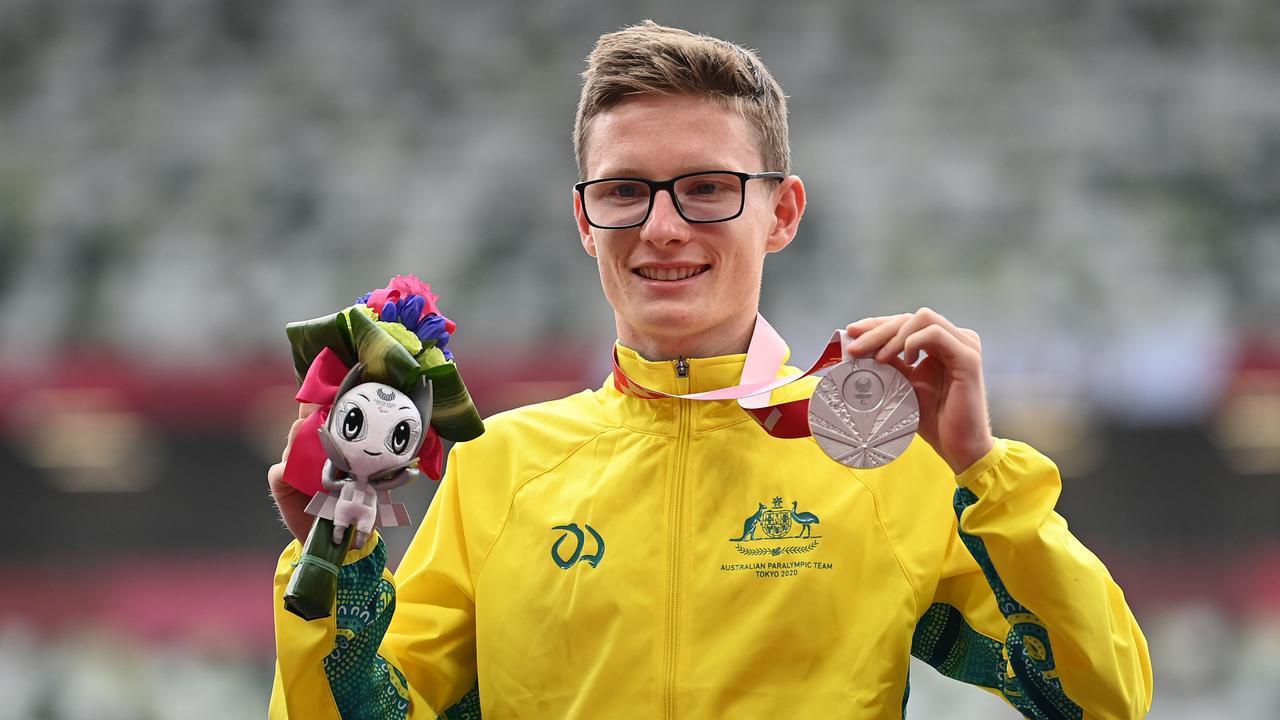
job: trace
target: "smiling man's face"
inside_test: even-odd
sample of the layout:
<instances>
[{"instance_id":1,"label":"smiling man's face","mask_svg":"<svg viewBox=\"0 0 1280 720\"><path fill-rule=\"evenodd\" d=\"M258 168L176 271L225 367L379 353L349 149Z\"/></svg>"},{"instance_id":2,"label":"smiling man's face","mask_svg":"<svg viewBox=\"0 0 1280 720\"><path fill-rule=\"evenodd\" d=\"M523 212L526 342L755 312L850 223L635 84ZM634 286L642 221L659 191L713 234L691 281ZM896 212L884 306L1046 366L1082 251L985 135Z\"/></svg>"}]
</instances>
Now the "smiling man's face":
<instances>
[{"instance_id":1,"label":"smiling man's face","mask_svg":"<svg viewBox=\"0 0 1280 720\"><path fill-rule=\"evenodd\" d=\"M764 255L783 249L794 236L804 205L804 190L799 178L792 176L784 180L752 180L747 183L743 213L738 218L721 223L691 224L679 216L667 191L657 192L649 219L639 227L608 231L590 226L582 210L581 197L574 192L574 208L584 249L597 260L604 293L614 310L619 340L650 359L709 356L745 351L758 306ZM628 99L597 115L592 122L587 147L589 178L638 177L660 180L698 171L725 170L751 173L779 170L763 167L758 144L747 122L738 113L698 97L643 95Z\"/></svg>"}]
</instances>

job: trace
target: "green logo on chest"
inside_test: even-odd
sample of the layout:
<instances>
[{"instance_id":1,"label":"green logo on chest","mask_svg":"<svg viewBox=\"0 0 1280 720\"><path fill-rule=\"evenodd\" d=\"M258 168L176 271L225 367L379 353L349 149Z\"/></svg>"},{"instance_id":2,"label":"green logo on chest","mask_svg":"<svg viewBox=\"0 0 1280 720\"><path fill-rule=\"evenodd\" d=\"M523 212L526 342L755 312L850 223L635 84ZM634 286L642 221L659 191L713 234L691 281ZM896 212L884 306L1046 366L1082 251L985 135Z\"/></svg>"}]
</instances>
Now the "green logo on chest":
<instances>
[{"instance_id":1,"label":"green logo on chest","mask_svg":"<svg viewBox=\"0 0 1280 720\"><path fill-rule=\"evenodd\" d=\"M566 531L552 544L551 553L553 561L563 570L568 570L576 564L585 561L593 568L597 567L603 558L605 551L605 543L601 535L590 525L584 525L593 540L594 552L584 553L588 546L586 534L575 522L564 525L553 526L553 530ZM573 542L572 552L567 557L562 549L562 545L571 538Z\"/></svg>"}]
</instances>

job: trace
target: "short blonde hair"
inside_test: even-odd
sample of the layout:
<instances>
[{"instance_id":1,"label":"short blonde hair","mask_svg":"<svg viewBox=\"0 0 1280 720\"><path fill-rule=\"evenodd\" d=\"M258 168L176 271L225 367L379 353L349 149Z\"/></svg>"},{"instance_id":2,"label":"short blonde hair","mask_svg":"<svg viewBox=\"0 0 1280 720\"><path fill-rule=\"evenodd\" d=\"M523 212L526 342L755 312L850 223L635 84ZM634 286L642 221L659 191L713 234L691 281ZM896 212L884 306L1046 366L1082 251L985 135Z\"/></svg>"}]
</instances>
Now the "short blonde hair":
<instances>
[{"instance_id":1,"label":"short blonde hair","mask_svg":"<svg viewBox=\"0 0 1280 720\"><path fill-rule=\"evenodd\" d=\"M592 119L628 97L640 94L699 96L739 112L756 134L764 171L791 172L786 99L782 89L753 51L723 40L657 24L648 20L601 36L588 58L574 126L574 149L581 180L586 179L588 136Z\"/></svg>"}]
</instances>

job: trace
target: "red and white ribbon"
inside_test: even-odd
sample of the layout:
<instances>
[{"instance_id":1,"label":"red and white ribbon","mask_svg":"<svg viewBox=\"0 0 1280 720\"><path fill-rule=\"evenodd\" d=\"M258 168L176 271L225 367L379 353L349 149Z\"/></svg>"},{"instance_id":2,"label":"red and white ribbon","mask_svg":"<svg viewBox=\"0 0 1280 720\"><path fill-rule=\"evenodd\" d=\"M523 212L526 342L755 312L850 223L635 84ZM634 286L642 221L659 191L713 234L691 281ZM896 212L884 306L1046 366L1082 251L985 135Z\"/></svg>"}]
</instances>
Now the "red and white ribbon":
<instances>
[{"instance_id":1,"label":"red and white ribbon","mask_svg":"<svg viewBox=\"0 0 1280 720\"><path fill-rule=\"evenodd\" d=\"M849 341L846 332L837 330L812 365L801 375L783 378L776 377L786 359L786 343L762 315L758 314L740 380L737 385L703 392L684 394L671 394L646 387L627 376L621 367L616 349L613 355L614 387L624 394L643 399L734 400L772 436L791 439L811 436L808 420L809 397L774 405L769 404L771 392L798 380L830 368L845 359L845 348Z\"/></svg>"}]
</instances>

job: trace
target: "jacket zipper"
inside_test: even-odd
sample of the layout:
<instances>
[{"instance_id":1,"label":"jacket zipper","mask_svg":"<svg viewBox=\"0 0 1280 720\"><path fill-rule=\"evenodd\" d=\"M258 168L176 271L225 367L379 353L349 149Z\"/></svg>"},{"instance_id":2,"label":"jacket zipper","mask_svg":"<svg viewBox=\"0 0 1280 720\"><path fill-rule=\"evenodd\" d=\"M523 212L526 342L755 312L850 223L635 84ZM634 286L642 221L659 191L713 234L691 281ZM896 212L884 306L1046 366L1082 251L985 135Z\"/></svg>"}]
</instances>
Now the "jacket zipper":
<instances>
[{"instance_id":1,"label":"jacket zipper","mask_svg":"<svg viewBox=\"0 0 1280 720\"><path fill-rule=\"evenodd\" d=\"M683 485L689 440L691 400L678 400L679 422L676 449L676 465L673 479L670 499L672 514L668 564L669 569L664 651L665 661L663 695L663 716L668 720L675 719L675 682L677 666L677 630L679 606L680 547L682 531L682 505ZM689 391L689 364L685 358L681 357L676 360L677 393L684 394Z\"/></svg>"}]
</instances>

